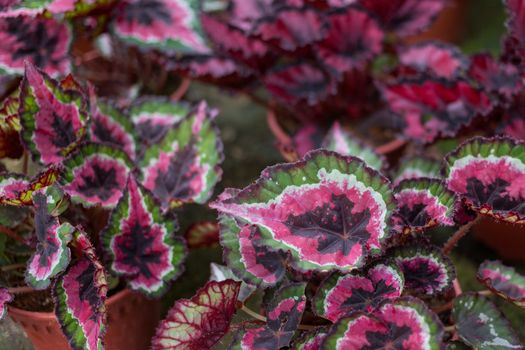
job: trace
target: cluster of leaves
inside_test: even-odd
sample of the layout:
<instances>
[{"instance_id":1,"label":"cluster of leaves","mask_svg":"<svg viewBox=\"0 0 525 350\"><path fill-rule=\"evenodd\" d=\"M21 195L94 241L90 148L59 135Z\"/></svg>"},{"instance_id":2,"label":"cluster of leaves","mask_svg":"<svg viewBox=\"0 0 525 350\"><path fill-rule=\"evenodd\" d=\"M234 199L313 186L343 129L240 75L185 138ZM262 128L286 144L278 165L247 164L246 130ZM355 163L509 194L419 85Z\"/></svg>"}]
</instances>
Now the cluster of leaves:
<instances>
[{"instance_id":1,"label":"cluster of leaves","mask_svg":"<svg viewBox=\"0 0 525 350\"><path fill-rule=\"evenodd\" d=\"M15 128L26 164L30 157L40 172L34 176L5 172L0 174L0 199L3 221L13 210L26 213L22 219L5 228L16 235L13 245L35 250L27 261L25 283L38 291L50 288L55 301L55 313L71 346L76 349L100 349L105 328L105 301L109 279L124 281L129 288L151 297L160 297L182 272L187 249L184 238L176 236L177 224L174 210L186 203L204 203L210 198L213 188L221 178L222 145L215 123L216 111L203 102L194 106L155 97L144 97L131 103L127 108L120 108L108 99L97 100L91 85L81 85L70 75L60 81L54 79L27 61L20 86L3 103ZM99 209L97 220L108 218L102 231L88 230L89 210ZM2 289L1 305L12 300L7 289ZM21 228L24 224L35 231L24 232ZM91 242L100 242L96 250Z\"/></svg>"}]
</instances>

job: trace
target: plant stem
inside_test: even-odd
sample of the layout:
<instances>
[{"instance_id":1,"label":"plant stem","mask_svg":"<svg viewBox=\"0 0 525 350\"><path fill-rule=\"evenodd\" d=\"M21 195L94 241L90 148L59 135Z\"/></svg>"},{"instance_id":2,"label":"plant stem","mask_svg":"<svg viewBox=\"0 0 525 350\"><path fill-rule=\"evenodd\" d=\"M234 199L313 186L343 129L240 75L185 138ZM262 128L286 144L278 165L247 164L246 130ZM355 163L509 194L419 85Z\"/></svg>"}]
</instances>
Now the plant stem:
<instances>
[{"instance_id":1,"label":"plant stem","mask_svg":"<svg viewBox=\"0 0 525 350\"><path fill-rule=\"evenodd\" d=\"M462 289L458 279L456 277L453 282L453 286L456 297L462 294Z\"/></svg>"},{"instance_id":2,"label":"plant stem","mask_svg":"<svg viewBox=\"0 0 525 350\"><path fill-rule=\"evenodd\" d=\"M456 329L454 328L457 326L453 325L448 326L444 327L444 331L447 332L455 332Z\"/></svg>"},{"instance_id":3,"label":"plant stem","mask_svg":"<svg viewBox=\"0 0 525 350\"><path fill-rule=\"evenodd\" d=\"M289 135L285 132L279 123L276 116L275 112L270 108L268 108L267 113L267 122L268 126L281 144L285 145L289 145L292 144L292 140Z\"/></svg>"},{"instance_id":4,"label":"plant stem","mask_svg":"<svg viewBox=\"0 0 525 350\"><path fill-rule=\"evenodd\" d=\"M481 291L475 292L479 295L486 296L491 296L495 294L490 290L483 290Z\"/></svg>"},{"instance_id":5,"label":"plant stem","mask_svg":"<svg viewBox=\"0 0 525 350\"><path fill-rule=\"evenodd\" d=\"M446 243L443 248L442 250L443 254L448 255L452 250L461 238L465 236L469 231L473 225L477 223L481 218L479 214L475 219L468 223L460 227Z\"/></svg>"},{"instance_id":6,"label":"plant stem","mask_svg":"<svg viewBox=\"0 0 525 350\"><path fill-rule=\"evenodd\" d=\"M36 290L31 287L27 286L23 286L19 287L16 287L8 288L8 292L11 294L18 294L35 292Z\"/></svg>"},{"instance_id":7,"label":"plant stem","mask_svg":"<svg viewBox=\"0 0 525 350\"><path fill-rule=\"evenodd\" d=\"M28 153L27 151L24 151L23 156L23 168L22 170L23 174L27 175L28 173L29 158Z\"/></svg>"},{"instance_id":8,"label":"plant stem","mask_svg":"<svg viewBox=\"0 0 525 350\"><path fill-rule=\"evenodd\" d=\"M379 154L385 155L393 152L406 144L407 141L402 139L395 139L391 141L376 148L375 151Z\"/></svg>"},{"instance_id":9,"label":"plant stem","mask_svg":"<svg viewBox=\"0 0 525 350\"><path fill-rule=\"evenodd\" d=\"M449 310L453 307L454 301L455 300L452 300L444 304L438 306L432 309L436 314L438 314Z\"/></svg>"},{"instance_id":10,"label":"plant stem","mask_svg":"<svg viewBox=\"0 0 525 350\"><path fill-rule=\"evenodd\" d=\"M21 268L25 268L26 266L26 264L20 263L18 264L14 264L10 265L0 266L0 271L5 272L18 269Z\"/></svg>"},{"instance_id":11,"label":"plant stem","mask_svg":"<svg viewBox=\"0 0 525 350\"><path fill-rule=\"evenodd\" d=\"M178 87L170 96L170 100L175 101L179 101L184 95L187 91L190 84L191 84L191 80L187 78L183 78Z\"/></svg>"},{"instance_id":12,"label":"plant stem","mask_svg":"<svg viewBox=\"0 0 525 350\"><path fill-rule=\"evenodd\" d=\"M0 226L0 233L2 233L15 240L19 242L27 245L26 241L21 237L14 231L6 227L2 226Z\"/></svg>"},{"instance_id":13,"label":"plant stem","mask_svg":"<svg viewBox=\"0 0 525 350\"><path fill-rule=\"evenodd\" d=\"M263 316L255 312L247 307L248 306L243 305L241 308L242 311L254 318L260 321L265 322L267 321L266 317Z\"/></svg>"}]
</instances>

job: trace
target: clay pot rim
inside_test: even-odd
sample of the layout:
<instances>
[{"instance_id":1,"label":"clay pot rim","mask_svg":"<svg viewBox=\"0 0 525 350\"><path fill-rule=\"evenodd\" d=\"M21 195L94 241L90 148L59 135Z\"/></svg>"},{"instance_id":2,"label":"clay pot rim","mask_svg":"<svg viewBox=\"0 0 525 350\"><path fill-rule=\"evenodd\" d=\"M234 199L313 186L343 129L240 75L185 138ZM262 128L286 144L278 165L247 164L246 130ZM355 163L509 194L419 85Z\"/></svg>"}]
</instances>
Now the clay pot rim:
<instances>
[{"instance_id":1,"label":"clay pot rim","mask_svg":"<svg viewBox=\"0 0 525 350\"><path fill-rule=\"evenodd\" d=\"M14 306L7 305L8 313L23 317L36 319L41 320L48 320L50 321L56 319L56 314L53 312L46 312L30 311L18 308ZM114 295L110 297L106 300L106 306L113 304L125 298L134 292L129 289L125 288Z\"/></svg>"}]
</instances>

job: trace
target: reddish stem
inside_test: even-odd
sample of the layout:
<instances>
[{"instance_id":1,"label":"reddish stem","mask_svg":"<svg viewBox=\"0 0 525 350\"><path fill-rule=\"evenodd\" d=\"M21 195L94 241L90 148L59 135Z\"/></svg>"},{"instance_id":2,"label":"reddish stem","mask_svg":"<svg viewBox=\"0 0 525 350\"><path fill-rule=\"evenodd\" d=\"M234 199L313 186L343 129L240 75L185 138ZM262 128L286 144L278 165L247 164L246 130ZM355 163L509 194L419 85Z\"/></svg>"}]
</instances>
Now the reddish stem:
<instances>
[{"instance_id":1,"label":"reddish stem","mask_svg":"<svg viewBox=\"0 0 525 350\"><path fill-rule=\"evenodd\" d=\"M384 155L391 153L405 145L408 141L401 139L395 139L378 147L375 149L376 153Z\"/></svg>"},{"instance_id":2,"label":"reddish stem","mask_svg":"<svg viewBox=\"0 0 525 350\"><path fill-rule=\"evenodd\" d=\"M462 289L458 279L456 277L453 282L453 286L456 297L462 294Z\"/></svg>"},{"instance_id":3,"label":"reddish stem","mask_svg":"<svg viewBox=\"0 0 525 350\"><path fill-rule=\"evenodd\" d=\"M268 107L267 112L267 123L269 127L274 135L282 145L289 145L293 142L289 135L285 132L281 126L278 121L275 113L273 109Z\"/></svg>"},{"instance_id":4,"label":"reddish stem","mask_svg":"<svg viewBox=\"0 0 525 350\"><path fill-rule=\"evenodd\" d=\"M443 254L448 255L452 250L461 238L463 238L470 231L471 227L477 223L480 219L482 217L478 215L474 220L464 225L457 230L453 235L446 243L442 249Z\"/></svg>"},{"instance_id":5,"label":"reddish stem","mask_svg":"<svg viewBox=\"0 0 525 350\"><path fill-rule=\"evenodd\" d=\"M183 78L183 79L176 90L170 95L170 99L173 101L178 101L184 96L188 89L191 83L191 80L187 78Z\"/></svg>"},{"instance_id":6,"label":"reddish stem","mask_svg":"<svg viewBox=\"0 0 525 350\"><path fill-rule=\"evenodd\" d=\"M27 244L25 240L21 237L14 231L6 227L2 226L0 226L0 232L17 241L24 244Z\"/></svg>"},{"instance_id":7,"label":"reddish stem","mask_svg":"<svg viewBox=\"0 0 525 350\"><path fill-rule=\"evenodd\" d=\"M27 286L23 286L19 287L16 287L8 288L8 292L11 294L19 294L35 292L36 291L34 288Z\"/></svg>"}]
</instances>

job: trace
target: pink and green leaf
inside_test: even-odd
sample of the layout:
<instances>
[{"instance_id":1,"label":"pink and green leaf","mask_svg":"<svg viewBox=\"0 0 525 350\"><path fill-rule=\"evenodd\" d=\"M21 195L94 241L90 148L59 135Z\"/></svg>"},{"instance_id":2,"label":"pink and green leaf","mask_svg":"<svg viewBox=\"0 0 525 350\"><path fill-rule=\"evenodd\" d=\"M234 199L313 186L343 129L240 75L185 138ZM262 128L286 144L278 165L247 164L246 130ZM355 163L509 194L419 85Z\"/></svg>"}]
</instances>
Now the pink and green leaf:
<instances>
[{"instance_id":1,"label":"pink and green leaf","mask_svg":"<svg viewBox=\"0 0 525 350\"><path fill-rule=\"evenodd\" d=\"M187 116L190 111L189 106L185 104L157 98L148 97L140 99L133 104L129 110L129 118L133 123L138 135L143 142L147 144L153 144L158 142L164 137L168 130Z\"/></svg>"},{"instance_id":2,"label":"pink and green leaf","mask_svg":"<svg viewBox=\"0 0 525 350\"><path fill-rule=\"evenodd\" d=\"M64 161L64 171L60 181L64 191L69 195L74 203L79 203L86 207L100 205L105 208L114 208L121 197L126 186L129 174L133 166L128 156L122 150L105 145L86 143Z\"/></svg>"},{"instance_id":3,"label":"pink and green leaf","mask_svg":"<svg viewBox=\"0 0 525 350\"><path fill-rule=\"evenodd\" d=\"M209 51L200 33L201 29L196 13L200 2L193 0L127 0L121 2L118 13L112 24L112 32L120 39L126 43L148 49L156 49L168 52L204 52Z\"/></svg>"},{"instance_id":4,"label":"pink and green leaf","mask_svg":"<svg viewBox=\"0 0 525 350\"><path fill-rule=\"evenodd\" d=\"M258 226L265 245L276 250L289 251L295 268L304 271L318 270L329 271L335 269L346 271L363 266L366 258L381 251L388 234L388 221L395 204L388 180L375 170L368 167L358 158L343 156L331 151L319 150L308 153L302 160L295 163L281 164L265 169L258 181L239 192L223 198L209 205L220 212L243 220L246 224Z\"/></svg>"},{"instance_id":5,"label":"pink and green leaf","mask_svg":"<svg viewBox=\"0 0 525 350\"><path fill-rule=\"evenodd\" d=\"M413 294L433 296L442 294L449 290L456 275L455 268L453 264L449 258L440 252L442 251L436 247L430 246L405 246L395 249L392 253L392 258L404 275L405 281L405 289Z\"/></svg>"},{"instance_id":6,"label":"pink and green leaf","mask_svg":"<svg viewBox=\"0 0 525 350\"><path fill-rule=\"evenodd\" d=\"M169 283L179 276L183 270L182 264L186 255L186 247L182 239L175 237L176 223L173 219L163 217L159 208L152 195L136 183L135 179L130 176L127 183L127 189L111 215L108 225L101 234L104 247L110 263L109 267L113 273L125 277L129 287L133 290L137 290L151 297L157 297L163 294L169 286Z\"/></svg>"},{"instance_id":7,"label":"pink and green leaf","mask_svg":"<svg viewBox=\"0 0 525 350\"><path fill-rule=\"evenodd\" d=\"M358 138L345 129L336 120L325 138L322 145L323 148L339 153L346 156L352 156L360 158L369 166L375 169L380 170L385 164L385 159L379 155L370 147L361 142Z\"/></svg>"},{"instance_id":8,"label":"pink and green leaf","mask_svg":"<svg viewBox=\"0 0 525 350\"><path fill-rule=\"evenodd\" d=\"M280 282L286 273L286 262L287 258L286 254L280 251L276 251L265 245L257 226L252 226L230 216L221 214L219 215L220 229L220 238L223 249L223 258L225 262L232 270L235 276L250 284L258 286L272 286Z\"/></svg>"},{"instance_id":9,"label":"pink and green leaf","mask_svg":"<svg viewBox=\"0 0 525 350\"><path fill-rule=\"evenodd\" d=\"M24 73L25 62L32 64L47 72L50 76L65 75L70 71L71 61L69 53L72 39L72 34L69 26L52 18L33 18L29 16L2 18L0 11L0 40L3 44L0 48L0 74L16 74L20 75Z\"/></svg>"},{"instance_id":10,"label":"pink and green leaf","mask_svg":"<svg viewBox=\"0 0 525 350\"><path fill-rule=\"evenodd\" d=\"M146 150L140 164L141 169L140 178L145 188L151 191L161 203L163 210L167 211L184 203L190 202L205 203L211 196L215 184L220 180L222 173L220 165L223 159L222 151L223 147L214 120L217 112L208 108L205 102L201 102L196 110L169 131L160 143L153 145Z\"/></svg>"},{"instance_id":11,"label":"pink and green leaf","mask_svg":"<svg viewBox=\"0 0 525 350\"><path fill-rule=\"evenodd\" d=\"M455 196L453 192L449 191L443 181L437 179L423 178L404 180L395 188L395 197L399 207L392 217L394 228L397 232L408 234L422 232L426 229L437 225L450 226L454 226L454 212Z\"/></svg>"},{"instance_id":12,"label":"pink and green leaf","mask_svg":"<svg viewBox=\"0 0 525 350\"><path fill-rule=\"evenodd\" d=\"M86 125L88 118L88 102L86 97L77 90L63 89L58 81L54 80L31 64L27 64L24 77L20 89L20 119L22 127L22 140L26 147L32 153L33 159L44 164L60 163L72 150L76 148L83 138L86 131Z\"/></svg>"},{"instance_id":13,"label":"pink and green leaf","mask_svg":"<svg viewBox=\"0 0 525 350\"><path fill-rule=\"evenodd\" d=\"M241 282L241 286L237 297L238 301L243 302L251 296L257 289L257 287L253 285L244 282L236 276L230 268L226 266L217 264L212 262L210 265L210 281L214 281L221 282L230 279L236 281Z\"/></svg>"},{"instance_id":14,"label":"pink and green leaf","mask_svg":"<svg viewBox=\"0 0 525 350\"><path fill-rule=\"evenodd\" d=\"M496 306L496 305L487 298L473 293L464 293L455 299L451 317L455 320L455 328L460 339L472 348L479 349L523 349L524 345L521 341L515 330L511 327L510 323Z\"/></svg>"},{"instance_id":15,"label":"pink and green leaf","mask_svg":"<svg viewBox=\"0 0 525 350\"><path fill-rule=\"evenodd\" d=\"M107 101L99 102L96 107L96 111L92 118L89 130L90 141L97 143L106 144L123 150L131 160L135 159L138 149L139 141L137 136L135 135L134 126L130 119L117 108Z\"/></svg>"},{"instance_id":16,"label":"pink and green leaf","mask_svg":"<svg viewBox=\"0 0 525 350\"><path fill-rule=\"evenodd\" d=\"M7 309L6 304L12 301L14 297L10 294L8 289L3 287L0 287L0 320L2 320L7 313Z\"/></svg>"},{"instance_id":17,"label":"pink and green leaf","mask_svg":"<svg viewBox=\"0 0 525 350\"><path fill-rule=\"evenodd\" d=\"M106 313L105 304L107 289L106 275L102 264L96 259L92 245L87 239L84 233L78 231L74 234L79 251L86 252L80 258L70 265L66 271L56 282L52 291L55 302L55 313L62 330L70 345L74 349L99 350L103 349L102 338L105 332Z\"/></svg>"},{"instance_id":18,"label":"pink and green leaf","mask_svg":"<svg viewBox=\"0 0 525 350\"><path fill-rule=\"evenodd\" d=\"M35 289L45 289L51 284L51 279L66 269L70 261L70 251L68 245L72 238L74 227L67 223L60 224L58 218L52 216L48 208L49 203L45 192L38 191L33 194L33 200L35 211L34 224L37 243L35 252L29 260L26 268L25 281Z\"/></svg>"},{"instance_id":19,"label":"pink and green leaf","mask_svg":"<svg viewBox=\"0 0 525 350\"><path fill-rule=\"evenodd\" d=\"M453 82L430 78L423 79L407 79L387 84L383 89L383 93L391 111L399 116L404 122L404 137L421 143L430 143L441 137L454 137L461 129L470 125L477 116L485 116L492 110L493 106L491 99L481 90L475 88L465 81L457 80Z\"/></svg>"},{"instance_id":20,"label":"pink and green leaf","mask_svg":"<svg viewBox=\"0 0 525 350\"><path fill-rule=\"evenodd\" d=\"M389 300L393 301L400 297L403 291L404 285L404 278L402 273L397 267L380 264L369 270L367 276L355 275L345 275L335 274L325 279L319 287L313 300L313 307L316 314L329 320L335 322L341 318L360 311L368 313L375 311L380 305Z\"/></svg>"},{"instance_id":21,"label":"pink and green leaf","mask_svg":"<svg viewBox=\"0 0 525 350\"><path fill-rule=\"evenodd\" d=\"M58 170L54 167L50 167L38 174L34 178L30 179L23 175L17 174L0 174L0 204L16 206L31 205L33 204L32 196L35 191L51 185L57 181L59 174Z\"/></svg>"},{"instance_id":22,"label":"pink and green leaf","mask_svg":"<svg viewBox=\"0 0 525 350\"><path fill-rule=\"evenodd\" d=\"M304 294L306 284L297 283L283 286L276 293L266 311L266 317L267 321L266 325L255 328L246 328L240 331L234 341L229 347L233 349L250 350L275 350L289 346L290 342L296 331L301 319L306 306L306 298Z\"/></svg>"},{"instance_id":23,"label":"pink and green leaf","mask_svg":"<svg viewBox=\"0 0 525 350\"><path fill-rule=\"evenodd\" d=\"M230 323L236 310L236 303L241 283L230 279L220 282L210 281L189 300L185 299L177 300L164 320L160 322L155 336L152 341L152 350L182 349L193 350L210 349L230 330Z\"/></svg>"},{"instance_id":24,"label":"pink and green leaf","mask_svg":"<svg viewBox=\"0 0 525 350\"><path fill-rule=\"evenodd\" d=\"M60 18L61 16L70 17L87 13L97 7L97 6L106 5L113 0L12 0L8 0L7 3L6 8L0 12L0 17L13 17L24 16L30 18L34 18L38 16L47 17L56 16Z\"/></svg>"},{"instance_id":25,"label":"pink and green leaf","mask_svg":"<svg viewBox=\"0 0 525 350\"><path fill-rule=\"evenodd\" d=\"M469 208L481 214L491 216L497 219L520 224L525 223L525 147L523 143L510 138L495 137L489 138L476 137L465 142L445 158L445 165L444 172L446 176L447 187L461 197Z\"/></svg>"},{"instance_id":26,"label":"pink and green leaf","mask_svg":"<svg viewBox=\"0 0 525 350\"><path fill-rule=\"evenodd\" d=\"M441 350L445 348L442 341L443 333L443 326L436 314L429 310L423 302L415 298L406 297L391 303L385 304L373 314L357 313L348 317L340 319L331 329L323 341L320 349L327 350L341 350L345 349L360 350L391 349L414 350L424 349L433 350Z\"/></svg>"},{"instance_id":27,"label":"pink and green leaf","mask_svg":"<svg viewBox=\"0 0 525 350\"><path fill-rule=\"evenodd\" d=\"M478 270L477 277L479 281L496 294L522 308L525 308L525 276L521 275L513 267L505 266L499 261L489 261L487 260L481 264Z\"/></svg>"},{"instance_id":28,"label":"pink and green leaf","mask_svg":"<svg viewBox=\"0 0 525 350\"><path fill-rule=\"evenodd\" d=\"M470 58L470 66L467 74L478 83L477 84L487 91L507 99L510 99L521 91L524 86L521 76L517 67L511 64L499 62L489 54L477 54Z\"/></svg>"}]
</instances>

